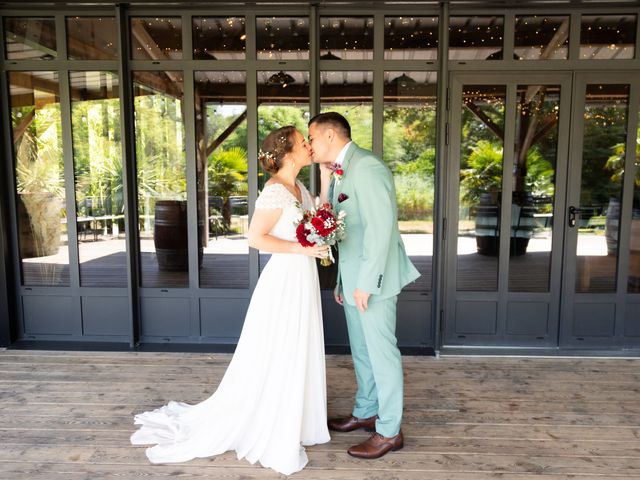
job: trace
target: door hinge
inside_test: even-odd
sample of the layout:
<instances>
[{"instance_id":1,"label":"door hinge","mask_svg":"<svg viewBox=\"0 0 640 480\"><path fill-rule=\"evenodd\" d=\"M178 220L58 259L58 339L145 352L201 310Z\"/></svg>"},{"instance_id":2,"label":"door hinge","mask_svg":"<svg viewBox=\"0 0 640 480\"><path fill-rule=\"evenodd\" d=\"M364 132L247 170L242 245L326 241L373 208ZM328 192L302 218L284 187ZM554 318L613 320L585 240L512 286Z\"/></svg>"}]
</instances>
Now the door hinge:
<instances>
[{"instance_id":1,"label":"door hinge","mask_svg":"<svg viewBox=\"0 0 640 480\"><path fill-rule=\"evenodd\" d=\"M446 111L449 111L450 109L450 90L448 87L446 90Z\"/></svg>"},{"instance_id":2,"label":"door hinge","mask_svg":"<svg viewBox=\"0 0 640 480\"><path fill-rule=\"evenodd\" d=\"M448 146L449 144L449 125L448 121L445 125L445 145Z\"/></svg>"},{"instance_id":3,"label":"door hinge","mask_svg":"<svg viewBox=\"0 0 640 480\"><path fill-rule=\"evenodd\" d=\"M443 241L446 239L447 223L447 219L448 218L444 217L442 223L442 239Z\"/></svg>"}]
</instances>

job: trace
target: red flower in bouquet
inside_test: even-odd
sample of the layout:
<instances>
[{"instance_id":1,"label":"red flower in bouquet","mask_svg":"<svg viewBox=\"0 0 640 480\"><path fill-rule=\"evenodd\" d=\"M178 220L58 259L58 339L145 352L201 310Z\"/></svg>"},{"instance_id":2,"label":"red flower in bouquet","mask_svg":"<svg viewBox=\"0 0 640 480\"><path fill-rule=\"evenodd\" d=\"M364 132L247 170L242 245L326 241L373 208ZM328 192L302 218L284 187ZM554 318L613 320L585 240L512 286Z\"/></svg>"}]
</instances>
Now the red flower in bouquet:
<instances>
[{"instance_id":1,"label":"red flower in bouquet","mask_svg":"<svg viewBox=\"0 0 640 480\"><path fill-rule=\"evenodd\" d=\"M300 244L306 247L317 245L334 245L345 237L344 212L336 215L332 209L331 204L326 203L318 206L317 210L304 211L300 220L296 227L296 236ZM333 261L333 256L330 250L328 258L321 260L321 265L325 266L330 265Z\"/></svg>"},{"instance_id":2,"label":"red flower in bouquet","mask_svg":"<svg viewBox=\"0 0 640 480\"><path fill-rule=\"evenodd\" d=\"M316 216L311 219L311 222L316 231L321 237L325 237L331 233L337 227L337 223L333 213L325 209L318 209Z\"/></svg>"},{"instance_id":3,"label":"red flower in bouquet","mask_svg":"<svg viewBox=\"0 0 640 480\"><path fill-rule=\"evenodd\" d=\"M308 241L307 238L311 233L310 230L306 229L304 223L300 223L296 229L296 234L298 241L302 246L307 247L313 246L315 244Z\"/></svg>"},{"instance_id":4,"label":"red flower in bouquet","mask_svg":"<svg viewBox=\"0 0 640 480\"><path fill-rule=\"evenodd\" d=\"M302 219L296 228L296 236L298 241L302 246L306 247L310 247L316 244L306 239L312 234L311 229L307 228L310 219L310 212L306 211L303 215Z\"/></svg>"}]
</instances>

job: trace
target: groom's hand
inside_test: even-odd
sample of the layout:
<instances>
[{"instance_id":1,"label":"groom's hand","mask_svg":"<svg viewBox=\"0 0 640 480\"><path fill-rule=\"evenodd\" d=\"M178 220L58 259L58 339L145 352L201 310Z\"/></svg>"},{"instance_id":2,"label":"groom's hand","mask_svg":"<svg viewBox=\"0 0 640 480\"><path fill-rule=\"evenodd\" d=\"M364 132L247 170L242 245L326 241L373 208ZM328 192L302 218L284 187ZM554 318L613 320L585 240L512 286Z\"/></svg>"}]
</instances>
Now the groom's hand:
<instances>
[{"instance_id":1,"label":"groom's hand","mask_svg":"<svg viewBox=\"0 0 640 480\"><path fill-rule=\"evenodd\" d=\"M368 307L368 301L370 294L366 292L360 290L356 288L354 291L353 295L355 302L356 306L360 312L364 313Z\"/></svg>"},{"instance_id":2,"label":"groom's hand","mask_svg":"<svg viewBox=\"0 0 640 480\"><path fill-rule=\"evenodd\" d=\"M343 305L344 302L342 294L334 290L334 298L336 302L340 305Z\"/></svg>"}]
</instances>

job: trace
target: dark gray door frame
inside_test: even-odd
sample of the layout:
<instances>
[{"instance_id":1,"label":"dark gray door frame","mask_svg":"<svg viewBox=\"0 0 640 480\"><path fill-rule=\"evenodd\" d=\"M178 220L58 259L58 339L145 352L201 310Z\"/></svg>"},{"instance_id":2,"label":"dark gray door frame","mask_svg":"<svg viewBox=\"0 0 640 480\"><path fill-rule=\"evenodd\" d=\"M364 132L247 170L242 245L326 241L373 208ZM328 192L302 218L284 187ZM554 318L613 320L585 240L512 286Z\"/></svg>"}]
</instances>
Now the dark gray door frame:
<instances>
[{"instance_id":1,"label":"dark gray door frame","mask_svg":"<svg viewBox=\"0 0 640 480\"><path fill-rule=\"evenodd\" d=\"M13 279L15 278L12 272L12 252L9 232L11 224L9 214L10 210L9 203L11 188L10 176L11 172L10 161L0 162L0 347L9 346L15 339L17 331L14 325L16 317L14 313ZM1 156L7 160L11 158L9 148L8 129L4 128L0 134L0 148ZM3 94L6 78L4 74L0 80L0 113L3 123L6 118L5 111L7 103ZM0 72L4 72L4 42L0 42ZM0 38L4 38L3 25L0 23Z\"/></svg>"},{"instance_id":2,"label":"dark gray door frame","mask_svg":"<svg viewBox=\"0 0 640 480\"><path fill-rule=\"evenodd\" d=\"M640 101L640 81L637 76L630 76L628 72L614 72L590 72L576 73L574 77L572 109L572 136L569 157L569 174L567 192L567 206L572 205L578 207L580 203L584 130L584 116L586 87L590 84L626 84L630 86L627 120L627 133L625 151L625 172L631 172L623 178L621 203L616 281L616 290L609 293L576 293L576 254L578 239L577 228L565 228L565 252L563 266L563 297L562 315L563 321L560 332L560 345L567 347L639 347L640 341L637 335L638 328L632 336L626 333L630 324L636 324L640 318L640 295L627 293L627 279L629 262L630 224L634 188L636 147ZM604 326L611 326L610 335L589 332L584 323L592 313L597 315L591 319ZM559 220L567 222L567 215ZM607 315L610 323L606 324Z\"/></svg>"},{"instance_id":3,"label":"dark gray door frame","mask_svg":"<svg viewBox=\"0 0 640 480\"><path fill-rule=\"evenodd\" d=\"M12 325L12 319L15 318L12 314L11 302L12 296L10 287L13 276L10 271L11 261L11 251L9 241L9 224L7 213L7 200L9 190L5 173L8 169L2 168L0 171L0 347L8 346L13 340L15 330ZM5 139L3 133L0 137L0 151L4 152ZM3 108L3 102L0 101L0 109Z\"/></svg>"},{"instance_id":4,"label":"dark gray door frame","mask_svg":"<svg viewBox=\"0 0 640 480\"><path fill-rule=\"evenodd\" d=\"M557 150L556 187L554 206L554 218L562 218L564 210L565 182L567 166L571 81L571 74L566 72L530 73L525 74L517 72L483 73L457 72L450 75L451 109L449 113L449 146L445 188L448 202L446 213L448 219L444 258L443 304L445 309L442 335L443 346L482 346L557 347L560 300L562 246L562 225L558 224L554 227L552 243L552 257L549 292L540 293L512 292L508 289L509 250L509 235L500 236L500 249L497 290L489 292L458 291L456 283L457 265L459 170L462 113L462 89L464 85L504 85L506 89L502 193L501 225L510 225L511 194L513 179L508 173L512 162L515 130L513 119L516 111L515 98L517 85L560 85L562 89L560 101L560 115ZM529 303L533 305L548 305L548 326L546 335L508 335L509 305ZM485 302L493 303L495 310L495 333L491 334L457 332L456 323L459 308L468 311L470 305L484 306Z\"/></svg>"}]
</instances>

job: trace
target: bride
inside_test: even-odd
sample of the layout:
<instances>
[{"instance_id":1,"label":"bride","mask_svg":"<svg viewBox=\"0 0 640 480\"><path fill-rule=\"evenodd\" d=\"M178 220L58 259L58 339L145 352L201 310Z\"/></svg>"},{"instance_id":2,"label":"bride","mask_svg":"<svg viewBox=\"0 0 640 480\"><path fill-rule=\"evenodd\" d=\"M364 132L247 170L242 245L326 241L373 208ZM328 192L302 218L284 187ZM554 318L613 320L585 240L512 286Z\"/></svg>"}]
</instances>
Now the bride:
<instances>
[{"instance_id":1,"label":"bride","mask_svg":"<svg viewBox=\"0 0 640 480\"><path fill-rule=\"evenodd\" d=\"M195 405L172 401L162 408L136 415L134 424L142 426L131 437L132 444L156 444L145 451L151 463L174 463L235 450L236 456L289 475L304 468L308 460L303 446L324 443L330 440L327 426L324 345L319 283L315 259L328 255L327 246L302 247L295 239L295 222L301 217L300 205L306 209L313 208L313 199L302 183L295 178L302 168L311 164L311 148L301 133L291 125L274 131L265 138L259 158L263 168L272 175L257 200L249 229L249 246L272 254L259 279L253 293L235 353L215 393L207 399Z\"/></svg>"}]
</instances>

